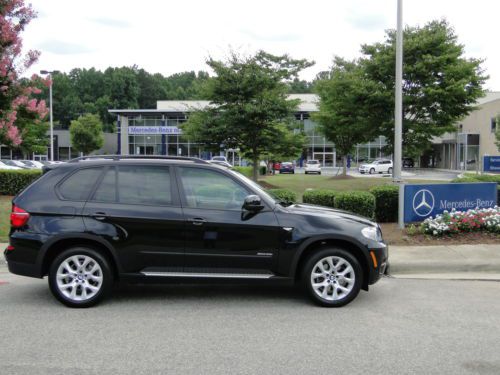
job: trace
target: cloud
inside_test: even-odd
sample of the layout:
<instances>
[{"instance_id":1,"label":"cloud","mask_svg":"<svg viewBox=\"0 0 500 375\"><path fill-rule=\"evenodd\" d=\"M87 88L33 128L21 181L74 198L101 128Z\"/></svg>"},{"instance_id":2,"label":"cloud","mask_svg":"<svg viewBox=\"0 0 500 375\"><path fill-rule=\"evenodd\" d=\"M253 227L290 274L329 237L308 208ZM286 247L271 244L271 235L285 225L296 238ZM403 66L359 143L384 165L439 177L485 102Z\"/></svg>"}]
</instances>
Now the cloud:
<instances>
[{"instance_id":1,"label":"cloud","mask_svg":"<svg viewBox=\"0 0 500 375\"><path fill-rule=\"evenodd\" d=\"M122 19L118 19L103 17L90 17L92 18L88 18L88 20L94 23L96 23L100 25L115 28L127 28L131 27L131 23L127 21Z\"/></svg>"},{"instance_id":2,"label":"cloud","mask_svg":"<svg viewBox=\"0 0 500 375\"><path fill-rule=\"evenodd\" d=\"M59 55L68 55L81 54L85 53L94 52L95 50L81 44L71 43L62 41L54 40L47 40L38 44L37 47L39 49L43 52L47 52Z\"/></svg>"},{"instance_id":3,"label":"cloud","mask_svg":"<svg viewBox=\"0 0 500 375\"><path fill-rule=\"evenodd\" d=\"M290 33L278 34L266 33L264 34L256 33L250 30L243 29L239 31L244 35L248 36L256 41L263 42L294 42L300 40L302 37L298 34Z\"/></svg>"}]
</instances>

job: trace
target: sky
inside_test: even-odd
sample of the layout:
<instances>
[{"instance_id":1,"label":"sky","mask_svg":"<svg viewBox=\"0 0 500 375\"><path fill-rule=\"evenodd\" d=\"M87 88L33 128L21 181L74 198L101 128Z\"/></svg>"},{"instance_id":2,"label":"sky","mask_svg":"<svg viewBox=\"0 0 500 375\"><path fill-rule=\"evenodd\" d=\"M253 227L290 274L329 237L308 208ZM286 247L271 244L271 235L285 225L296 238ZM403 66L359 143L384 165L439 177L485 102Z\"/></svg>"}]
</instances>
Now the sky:
<instances>
[{"instance_id":1,"label":"sky","mask_svg":"<svg viewBox=\"0 0 500 375\"><path fill-rule=\"evenodd\" d=\"M135 64L151 73L171 74L184 71L209 70L205 63L208 56L224 59L231 49L247 55L261 49L274 54L288 54L295 58L306 58L317 63L301 73L301 78L311 80L318 72L328 69L335 54L349 59L360 57L360 44L383 41L386 29L396 28L396 0L246 0L213 0L209 1L179 0L135 0L30 0L38 15L26 29L23 35L25 49L38 49L42 56L27 74L35 73L42 69L68 71L75 67L104 69L110 66L131 66ZM490 78L485 87L490 90L500 90L500 52L497 27L500 2L493 0L460 1L456 0L403 0L404 23L411 26L422 25L434 19L446 18L455 29L460 43L465 45L466 56L485 59L483 66Z\"/></svg>"}]
</instances>

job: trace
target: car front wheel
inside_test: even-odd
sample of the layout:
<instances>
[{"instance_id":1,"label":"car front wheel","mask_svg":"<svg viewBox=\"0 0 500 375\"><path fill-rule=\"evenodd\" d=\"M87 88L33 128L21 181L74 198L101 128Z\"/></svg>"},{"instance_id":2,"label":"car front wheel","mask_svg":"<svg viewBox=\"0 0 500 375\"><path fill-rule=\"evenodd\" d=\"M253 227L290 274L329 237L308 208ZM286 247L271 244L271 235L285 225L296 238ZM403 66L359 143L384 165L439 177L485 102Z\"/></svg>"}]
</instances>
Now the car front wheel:
<instances>
[{"instance_id":1,"label":"car front wheel","mask_svg":"<svg viewBox=\"0 0 500 375\"><path fill-rule=\"evenodd\" d=\"M112 273L108 261L100 253L93 249L84 247L74 247L64 251L54 259L49 270L49 286L52 293L60 302L70 307L89 307L95 305L110 293L112 287L113 279Z\"/></svg>"},{"instance_id":2,"label":"car front wheel","mask_svg":"<svg viewBox=\"0 0 500 375\"><path fill-rule=\"evenodd\" d=\"M371 168L369 172L369 174L374 174L375 173L375 169L373 168Z\"/></svg>"},{"instance_id":3,"label":"car front wheel","mask_svg":"<svg viewBox=\"0 0 500 375\"><path fill-rule=\"evenodd\" d=\"M356 258L344 249L336 248L326 248L317 252L307 261L303 271L303 283L307 291L310 298L319 305L327 307L340 307L345 305L352 301L358 294L361 288L363 275L360 265Z\"/></svg>"}]
</instances>

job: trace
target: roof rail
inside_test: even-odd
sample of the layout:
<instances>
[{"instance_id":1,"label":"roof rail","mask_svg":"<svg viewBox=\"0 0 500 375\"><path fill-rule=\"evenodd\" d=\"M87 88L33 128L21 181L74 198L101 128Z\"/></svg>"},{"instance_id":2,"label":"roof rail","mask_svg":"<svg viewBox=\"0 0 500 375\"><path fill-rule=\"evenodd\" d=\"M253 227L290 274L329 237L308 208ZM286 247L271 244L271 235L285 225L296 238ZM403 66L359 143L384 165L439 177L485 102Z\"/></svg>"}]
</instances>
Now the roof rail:
<instances>
[{"instance_id":1,"label":"roof rail","mask_svg":"<svg viewBox=\"0 0 500 375\"><path fill-rule=\"evenodd\" d=\"M81 161L89 160L93 160L106 159L111 160L134 159L146 159L169 160L177 160L192 161L195 163L206 164L210 164L206 161L198 158L193 157L173 156L151 155L91 155L89 156L83 156L69 160L68 163L73 163Z\"/></svg>"}]
</instances>

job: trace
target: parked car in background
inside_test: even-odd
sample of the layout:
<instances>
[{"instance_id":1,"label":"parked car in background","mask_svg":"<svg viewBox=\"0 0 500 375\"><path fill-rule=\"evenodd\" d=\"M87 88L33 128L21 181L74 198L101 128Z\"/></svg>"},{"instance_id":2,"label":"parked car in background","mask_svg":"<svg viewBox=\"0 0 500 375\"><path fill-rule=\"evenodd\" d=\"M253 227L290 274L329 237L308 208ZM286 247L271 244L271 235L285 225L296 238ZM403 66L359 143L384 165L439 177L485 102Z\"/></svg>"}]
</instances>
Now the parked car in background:
<instances>
[{"instance_id":1,"label":"parked car in background","mask_svg":"<svg viewBox=\"0 0 500 375\"><path fill-rule=\"evenodd\" d=\"M20 160L23 164L27 166L31 169L42 169L44 165L44 164L39 161L31 160Z\"/></svg>"},{"instance_id":2,"label":"parked car in background","mask_svg":"<svg viewBox=\"0 0 500 375\"><path fill-rule=\"evenodd\" d=\"M213 160L213 159L207 162L210 162L208 163L224 166L222 167L232 168L233 166L229 163L225 161L217 160Z\"/></svg>"},{"instance_id":3,"label":"parked car in background","mask_svg":"<svg viewBox=\"0 0 500 375\"><path fill-rule=\"evenodd\" d=\"M413 168L414 166L414 159L409 157L405 157L404 159L403 157L402 164L403 168Z\"/></svg>"},{"instance_id":4,"label":"parked car in background","mask_svg":"<svg viewBox=\"0 0 500 375\"><path fill-rule=\"evenodd\" d=\"M213 156L211 160L212 161L222 161L227 163L228 162L226 157L224 156Z\"/></svg>"},{"instance_id":5,"label":"parked car in background","mask_svg":"<svg viewBox=\"0 0 500 375\"><path fill-rule=\"evenodd\" d=\"M321 165L319 161L317 160L307 160L305 166L305 174L315 173L320 174L321 174Z\"/></svg>"},{"instance_id":6,"label":"parked car in background","mask_svg":"<svg viewBox=\"0 0 500 375\"><path fill-rule=\"evenodd\" d=\"M16 160L4 159L0 161L9 166L13 167L17 167L23 169L29 169L29 167L28 167L21 162L22 161Z\"/></svg>"},{"instance_id":7,"label":"parked car in background","mask_svg":"<svg viewBox=\"0 0 500 375\"><path fill-rule=\"evenodd\" d=\"M1 160L0 163L0 170L19 170L23 169L23 168L13 165L9 165L3 160Z\"/></svg>"},{"instance_id":8,"label":"parked car in background","mask_svg":"<svg viewBox=\"0 0 500 375\"><path fill-rule=\"evenodd\" d=\"M393 170L393 164L392 160L388 159L378 159L370 163L365 163L359 166L359 172L362 174L367 173L371 174L378 173L386 173L391 174Z\"/></svg>"},{"instance_id":9,"label":"parked car in background","mask_svg":"<svg viewBox=\"0 0 500 375\"><path fill-rule=\"evenodd\" d=\"M113 155L74 160L59 166L44 168L44 175L17 195L12 201L11 226L8 245L4 252L9 271L15 274L40 278L47 276L50 290L59 301L71 307L88 307L96 304L112 292L114 282L163 283L173 279L179 282L200 282L211 280L216 283L259 282L301 284L308 295L317 304L328 307L340 307L354 300L361 289L366 290L384 274L388 260L388 251L379 226L367 218L330 208L303 204L287 204L275 199L257 184L239 173L195 158L141 157ZM32 294L42 298L38 288Z\"/></svg>"},{"instance_id":10,"label":"parked car in background","mask_svg":"<svg viewBox=\"0 0 500 375\"><path fill-rule=\"evenodd\" d=\"M293 163L289 162L282 162L280 165L279 171L280 175L282 173L289 173L294 174L295 172L295 167Z\"/></svg>"}]
</instances>

